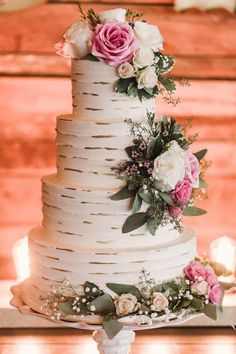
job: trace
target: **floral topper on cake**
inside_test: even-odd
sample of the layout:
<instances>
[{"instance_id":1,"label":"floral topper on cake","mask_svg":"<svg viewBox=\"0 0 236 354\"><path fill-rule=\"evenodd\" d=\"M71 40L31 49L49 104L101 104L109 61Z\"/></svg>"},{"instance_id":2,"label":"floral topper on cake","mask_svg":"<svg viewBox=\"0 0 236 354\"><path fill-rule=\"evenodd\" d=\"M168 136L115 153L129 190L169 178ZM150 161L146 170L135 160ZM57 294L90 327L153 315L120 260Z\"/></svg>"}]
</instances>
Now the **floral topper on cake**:
<instances>
[{"instance_id":1,"label":"floral topper on cake","mask_svg":"<svg viewBox=\"0 0 236 354\"><path fill-rule=\"evenodd\" d=\"M115 91L126 94L129 96L138 96L140 100L152 98L162 93L166 101L174 105L178 103L178 99L173 99L172 94L176 88L174 81L165 75L171 70L174 64L174 58L168 55L164 55L159 51L163 49L163 38L157 26L149 24L142 19L143 15L130 10L120 8L111 10L104 11L98 14L91 9L85 13L80 6L79 8L82 20L74 23L67 29L63 36L63 40L55 45L58 54L68 58L99 60L109 65L116 67L118 79L115 84Z\"/></svg>"},{"instance_id":2,"label":"floral topper on cake","mask_svg":"<svg viewBox=\"0 0 236 354\"><path fill-rule=\"evenodd\" d=\"M197 136L187 136L186 131L188 126L181 126L173 119L167 116L157 118L154 113L147 113L147 123L143 124L138 122L133 122L130 118L126 121L130 126L130 132L133 137L133 145L126 147L128 159L120 162L118 166L114 168L117 178L125 182L125 186L115 194L111 196L111 200L119 200L131 198L131 202L132 214L126 219L121 232L126 233L138 228L146 223L150 233L154 236L158 226L163 226L171 222L175 228L181 230L181 215L190 216L195 216L205 214L205 210L194 206L195 199L200 199L206 197L205 190L207 186L204 180L205 171L210 164L203 158L208 151L205 149L193 154L190 147Z\"/></svg>"}]
</instances>

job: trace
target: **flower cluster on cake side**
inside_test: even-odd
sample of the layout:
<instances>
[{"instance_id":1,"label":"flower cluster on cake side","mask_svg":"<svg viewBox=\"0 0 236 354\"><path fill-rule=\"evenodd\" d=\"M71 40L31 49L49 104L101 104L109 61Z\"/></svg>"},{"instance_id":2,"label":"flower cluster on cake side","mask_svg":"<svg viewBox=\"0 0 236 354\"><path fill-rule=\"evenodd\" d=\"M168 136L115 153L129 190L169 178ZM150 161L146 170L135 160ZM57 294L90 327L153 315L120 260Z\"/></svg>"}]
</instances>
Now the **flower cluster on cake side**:
<instances>
[{"instance_id":1,"label":"flower cluster on cake side","mask_svg":"<svg viewBox=\"0 0 236 354\"><path fill-rule=\"evenodd\" d=\"M172 97L172 93L176 90L176 86L173 80L165 75L171 70L174 64L174 58L168 55L164 55L159 51L163 49L163 38L157 26L148 23L143 19L143 15L130 10L120 8L111 10L104 11L98 14L91 9L84 13L80 6L80 14L82 19L72 24L66 31L63 36L63 40L55 45L58 54L68 58L98 60L117 68L117 74L119 78L115 83L115 91L126 94L129 96L138 96L140 100L152 98L162 93L166 101L175 105L179 101Z\"/></svg>"},{"instance_id":2,"label":"flower cluster on cake side","mask_svg":"<svg viewBox=\"0 0 236 354\"><path fill-rule=\"evenodd\" d=\"M218 280L213 268L208 265L204 265L198 261L191 261L183 270L183 275L171 280L156 283L154 278L148 272L143 269L140 274L139 284L135 285L126 284L108 283L105 285L116 295L111 295L98 287L97 285L87 281L84 285L77 286L73 286L68 278L61 284L52 288L52 291L42 298L43 304L42 308L47 311L49 316L53 319L58 320L63 319L67 316L71 316L70 320L81 318L79 319L86 322L86 316L90 315L97 316L96 320L102 324L109 338L112 339L122 328L124 324L128 324L128 319L134 316L140 325L145 324L150 325L156 322L168 322L174 319L180 319L187 315L202 312L212 319L216 320L218 311L223 312L222 304L224 289L222 285Z\"/></svg>"},{"instance_id":3,"label":"flower cluster on cake side","mask_svg":"<svg viewBox=\"0 0 236 354\"><path fill-rule=\"evenodd\" d=\"M133 122L130 118L126 121L130 127L130 133L133 137L133 145L126 147L127 156L127 160L123 160L114 168L116 177L125 182L125 186L115 194L111 196L111 200L119 200L131 198L132 213L125 222L122 229L123 233L129 232L147 223L149 232L154 235L158 227L166 225L170 222L176 229L181 229L181 215L192 216L201 215L206 213L206 211L193 205L195 200L207 197L205 193L207 187L204 177L207 168L209 164L204 158L207 152L206 149L193 153L191 150L191 145L197 136L188 136L186 131L189 126L182 126L176 123L174 119L167 116L160 117L156 117L154 113L147 113L147 123Z\"/></svg>"}]
</instances>

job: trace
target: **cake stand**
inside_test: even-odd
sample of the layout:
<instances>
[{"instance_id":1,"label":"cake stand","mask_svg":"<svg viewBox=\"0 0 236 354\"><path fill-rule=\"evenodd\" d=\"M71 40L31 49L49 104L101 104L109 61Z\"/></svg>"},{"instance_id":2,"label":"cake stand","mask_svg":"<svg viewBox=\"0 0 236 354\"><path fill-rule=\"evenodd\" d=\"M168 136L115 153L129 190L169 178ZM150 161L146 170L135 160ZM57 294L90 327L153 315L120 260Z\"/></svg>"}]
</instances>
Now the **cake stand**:
<instances>
[{"instance_id":1,"label":"cake stand","mask_svg":"<svg viewBox=\"0 0 236 354\"><path fill-rule=\"evenodd\" d=\"M11 287L11 290L13 297L11 301L11 305L18 309L21 314L37 316L54 322L60 326L70 328L86 330L92 330L93 334L92 336L97 345L98 352L101 354L126 354L130 353L131 345L134 341L135 337L135 331L140 330L145 330L171 326L176 326L200 315L201 313L189 315L183 315L177 318L170 318L164 321L154 321L147 316L143 315L136 315L124 317L120 321L124 326L122 330L112 339L108 338L101 324L91 324L91 315L90 318L90 323L85 321L75 322L70 322L63 320L55 320L50 318L45 314L39 313L34 310L22 300L22 293L21 284Z\"/></svg>"}]
</instances>

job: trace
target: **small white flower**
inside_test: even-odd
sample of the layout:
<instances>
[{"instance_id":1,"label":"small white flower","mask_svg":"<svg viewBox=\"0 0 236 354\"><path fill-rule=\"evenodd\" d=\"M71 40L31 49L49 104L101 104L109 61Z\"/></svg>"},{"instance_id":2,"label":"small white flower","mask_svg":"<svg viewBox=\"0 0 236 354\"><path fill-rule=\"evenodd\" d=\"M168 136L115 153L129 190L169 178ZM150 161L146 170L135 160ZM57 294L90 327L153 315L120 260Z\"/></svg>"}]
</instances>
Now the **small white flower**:
<instances>
[{"instance_id":1,"label":"small white flower","mask_svg":"<svg viewBox=\"0 0 236 354\"><path fill-rule=\"evenodd\" d=\"M92 292L94 293L98 290L95 286L93 289L92 287Z\"/></svg>"},{"instance_id":2,"label":"small white flower","mask_svg":"<svg viewBox=\"0 0 236 354\"><path fill-rule=\"evenodd\" d=\"M97 310L96 309L95 306L91 305L93 306L90 306L90 310L93 311Z\"/></svg>"},{"instance_id":3,"label":"small white flower","mask_svg":"<svg viewBox=\"0 0 236 354\"><path fill-rule=\"evenodd\" d=\"M85 303L86 301L86 299L84 297L82 300L82 303Z\"/></svg>"},{"instance_id":4,"label":"small white flower","mask_svg":"<svg viewBox=\"0 0 236 354\"><path fill-rule=\"evenodd\" d=\"M76 309L77 314L78 313L80 312L80 308L78 306Z\"/></svg>"},{"instance_id":5,"label":"small white flower","mask_svg":"<svg viewBox=\"0 0 236 354\"><path fill-rule=\"evenodd\" d=\"M148 23L140 21L136 21L134 25L134 32L136 36L139 46L150 48L155 51L158 51L159 49L163 49L163 38L157 26L148 24Z\"/></svg>"},{"instance_id":6,"label":"small white flower","mask_svg":"<svg viewBox=\"0 0 236 354\"><path fill-rule=\"evenodd\" d=\"M154 54L152 49L143 47L139 47L135 52L133 58L133 63L136 68L141 69L147 66L149 66L153 64L154 60Z\"/></svg>"},{"instance_id":7,"label":"small white flower","mask_svg":"<svg viewBox=\"0 0 236 354\"><path fill-rule=\"evenodd\" d=\"M186 279L185 282L188 286L190 283L189 279Z\"/></svg>"},{"instance_id":8,"label":"small white flower","mask_svg":"<svg viewBox=\"0 0 236 354\"><path fill-rule=\"evenodd\" d=\"M157 82L157 77L155 69L153 66L148 66L147 68L140 70L139 74L136 79L138 84L138 89L147 88L153 88L156 86Z\"/></svg>"},{"instance_id":9,"label":"small white flower","mask_svg":"<svg viewBox=\"0 0 236 354\"><path fill-rule=\"evenodd\" d=\"M140 306L140 305L137 300L137 299L134 295L130 294L123 294L116 299L114 301L116 309L116 314L119 316L125 316L129 314L137 311Z\"/></svg>"},{"instance_id":10,"label":"small white flower","mask_svg":"<svg viewBox=\"0 0 236 354\"><path fill-rule=\"evenodd\" d=\"M169 303L168 299L165 296L165 295L159 292L154 292L153 295L153 303L155 306L157 311L159 312L165 310L165 308L167 308Z\"/></svg>"},{"instance_id":11,"label":"small white flower","mask_svg":"<svg viewBox=\"0 0 236 354\"><path fill-rule=\"evenodd\" d=\"M89 42L92 38L93 32L89 27L88 22L83 20L74 23L69 27L63 36L65 41L64 44L64 50L65 54L68 53L68 55L74 58L78 58L80 59L86 56L90 51L88 46ZM62 52L58 51L58 54L62 54L63 56L63 50ZM65 46L69 47L66 50Z\"/></svg>"},{"instance_id":12,"label":"small white flower","mask_svg":"<svg viewBox=\"0 0 236 354\"><path fill-rule=\"evenodd\" d=\"M120 64L118 68L118 73L119 77L124 79L134 77L135 75L135 70L133 66L129 62L125 62L125 63Z\"/></svg>"},{"instance_id":13,"label":"small white flower","mask_svg":"<svg viewBox=\"0 0 236 354\"><path fill-rule=\"evenodd\" d=\"M118 8L116 9L108 10L104 11L99 14L99 17L102 23L108 22L125 22L125 17L127 10L122 8Z\"/></svg>"},{"instance_id":14,"label":"small white flower","mask_svg":"<svg viewBox=\"0 0 236 354\"><path fill-rule=\"evenodd\" d=\"M183 181L185 174L185 161L184 150L179 146L177 142L172 141L168 150L167 150L156 158L154 161L154 167L152 175L155 181L156 187L160 189L161 191L166 192L170 191L174 189L178 182Z\"/></svg>"},{"instance_id":15,"label":"small white flower","mask_svg":"<svg viewBox=\"0 0 236 354\"><path fill-rule=\"evenodd\" d=\"M85 292L89 292L90 290L89 286L88 288L87 286L85 289Z\"/></svg>"}]
</instances>

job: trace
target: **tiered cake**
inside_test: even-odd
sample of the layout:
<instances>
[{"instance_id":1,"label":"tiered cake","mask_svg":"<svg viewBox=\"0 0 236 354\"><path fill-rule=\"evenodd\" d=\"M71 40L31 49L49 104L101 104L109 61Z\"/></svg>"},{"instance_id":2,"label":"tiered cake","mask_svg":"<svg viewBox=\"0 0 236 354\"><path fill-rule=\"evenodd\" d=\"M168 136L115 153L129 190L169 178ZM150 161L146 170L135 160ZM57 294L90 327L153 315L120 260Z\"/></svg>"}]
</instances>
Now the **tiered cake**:
<instances>
[{"instance_id":1,"label":"tiered cake","mask_svg":"<svg viewBox=\"0 0 236 354\"><path fill-rule=\"evenodd\" d=\"M111 168L126 157L125 147L131 143L129 130L123 119L128 117L138 121L145 121L146 109L155 110L155 99L142 102L137 98L133 98L114 92L114 78L116 74L114 67L98 62L73 59L72 72L73 115L66 115L57 117L57 174L42 177L43 226L33 229L29 234L29 242L31 275L24 288L23 300L37 311L42 311L40 304L40 296L49 291L51 286L63 281L67 276L74 285L83 284L87 279L105 289L105 283L112 281L124 283L137 283L141 267L152 273L157 281L173 278L182 274L184 266L195 258L195 237L192 230L186 228L181 234L170 224L157 230L155 236L149 233L146 225L126 234L122 234L122 226L129 213L129 200L115 201L108 198L122 186L122 182L115 178Z\"/></svg>"},{"instance_id":2,"label":"tiered cake","mask_svg":"<svg viewBox=\"0 0 236 354\"><path fill-rule=\"evenodd\" d=\"M202 311L212 318L222 299L222 290L214 272L207 262L203 264L194 260L196 252L195 236L193 230L183 227L181 215L202 215L206 211L194 205L195 200L201 199L205 189L204 175L208 165L204 158L206 149L193 153L190 147L196 137L187 135L187 126L180 126L173 118L166 116L158 117L155 113L155 97L162 94L167 103L177 104L172 94L175 90L175 83L167 74L175 63L172 57L161 53L163 39L157 27L142 20L140 15L130 10L116 9L97 14L91 9L85 13L81 10L82 20L75 23L65 32L62 42L56 45L59 54L72 59L72 90L73 114L58 116L57 121L57 173L42 178L43 224L29 232L30 276L14 292L27 307L54 319L91 324L102 324L109 339L114 338L122 328L123 324L149 324L181 319L196 312Z\"/></svg>"}]
</instances>

